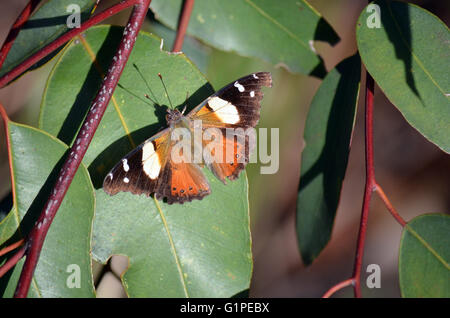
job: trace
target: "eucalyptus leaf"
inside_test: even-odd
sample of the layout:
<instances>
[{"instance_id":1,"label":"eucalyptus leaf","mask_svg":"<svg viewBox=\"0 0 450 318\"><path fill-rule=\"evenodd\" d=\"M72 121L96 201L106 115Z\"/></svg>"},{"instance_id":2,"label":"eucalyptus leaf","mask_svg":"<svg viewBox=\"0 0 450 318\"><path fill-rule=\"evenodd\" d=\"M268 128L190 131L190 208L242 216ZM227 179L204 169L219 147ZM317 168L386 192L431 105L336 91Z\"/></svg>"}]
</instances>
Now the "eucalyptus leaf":
<instances>
[{"instance_id":1,"label":"eucalyptus leaf","mask_svg":"<svg viewBox=\"0 0 450 318\"><path fill-rule=\"evenodd\" d=\"M399 256L399 277L401 293L403 297L426 298L450 298L450 216L441 214L425 214L417 217L410 221L403 229L400 245Z\"/></svg>"},{"instance_id":2,"label":"eucalyptus leaf","mask_svg":"<svg viewBox=\"0 0 450 318\"><path fill-rule=\"evenodd\" d=\"M304 137L306 145L302 153L301 173L297 205L297 236L303 262L308 265L316 258L329 241L340 196L342 184L345 174L350 148L351 137L353 132L360 81L360 59L358 55L354 55L339 63L333 70L329 72L320 86L310 106L305 126Z\"/></svg>"},{"instance_id":3,"label":"eucalyptus leaf","mask_svg":"<svg viewBox=\"0 0 450 318\"><path fill-rule=\"evenodd\" d=\"M46 237L27 297L94 297L94 291L92 278L90 250L92 226L95 202L92 185L86 168L81 165L70 186ZM67 151L67 146L48 134L37 129L12 122L8 122L8 138L10 139L13 167L14 206L10 213L0 222L0 243L2 247L12 244L25 236L35 224L49 195ZM4 297L12 297L17 284L23 263L22 261L0 279L0 294ZM0 264L4 262L10 254L0 258Z\"/></svg>"},{"instance_id":4,"label":"eucalyptus leaf","mask_svg":"<svg viewBox=\"0 0 450 318\"><path fill-rule=\"evenodd\" d=\"M358 49L364 64L388 99L398 108L410 125L445 152L450 153L450 80L448 69L450 62L450 32L446 25L431 13L413 4L391 1L377 1L369 6L361 13L356 28ZM378 6L379 15L377 15L374 5ZM377 18L380 23L376 24Z\"/></svg>"},{"instance_id":5,"label":"eucalyptus leaf","mask_svg":"<svg viewBox=\"0 0 450 318\"><path fill-rule=\"evenodd\" d=\"M194 6L188 26L187 33L216 48L226 51L233 51L244 56L260 58L273 64L281 65L293 72L323 76L324 68L321 60L317 55L313 46L315 40L326 41L333 45L339 41L339 37L321 15L304 0L285 0L281 1L263 0L196 0ZM149 4L157 19L171 28L176 29L183 2L182 0L154 0Z\"/></svg>"}]
</instances>

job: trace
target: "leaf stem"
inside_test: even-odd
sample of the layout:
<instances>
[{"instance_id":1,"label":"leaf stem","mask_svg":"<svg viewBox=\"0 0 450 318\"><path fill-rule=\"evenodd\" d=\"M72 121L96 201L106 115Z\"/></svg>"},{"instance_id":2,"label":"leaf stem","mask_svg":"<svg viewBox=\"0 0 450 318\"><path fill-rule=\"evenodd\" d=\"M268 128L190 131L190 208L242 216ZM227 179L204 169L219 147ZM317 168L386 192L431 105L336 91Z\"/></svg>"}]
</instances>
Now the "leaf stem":
<instances>
[{"instance_id":1,"label":"leaf stem","mask_svg":"<svg viewBox=\"0 0 450 318\"><path fill-rule=\"evenodd\" d=\"M0 88L4 87L11 81L20 75L37 62L57 49L73 38L75 36L81 33L90 27L119 12L131 6L141 2L140 0L126 0L118 3L92 17L80 25L80 28L75 28L65 33L61 36L39 50L0 78ZM7 46L8 42L5 43L1 49L6 51L10 49L4 48L3 47Z\"/></svg>"},{"instance_id":2,"label":"leaf stem","mask_svg":"<svg viewBox=\"0 0 450 318\"><path fill-rule=\"evenodd\" d=\"M17 263L25 254L26 250L26 246L24 246L20 249L0 267L0 277L1 277L13 267L17 264Z\"/></svg>"},{"instance_id":3,"label":"leaf stem","mask_svg":"<svg viewBox=\"0 0 450 318\"><path fill-rule=\"evenodd\" d=\"M23 245L25 241L23 240L25 239L22 239L18 241L8 246L7 246L0 250L0 256L4 255L9 252ZM2 276L0 273L0 277Z\"/></svg>"},{"instance_id":4,"label":"leaf stem","mask_svg":"<svg viewBox=\"0 0 450 318\"><path fill-rule=\"evenodd\" d=\"M398 213L394 207L391 203L388 198L379 184L376 184L376 186L375 190L385 205L388 210L398 223L403 227L405 227L407 223Z\"/></svg>"},{"instance_id":5,"label":"leaf stem","mask_svg":"<svg viewBox=\"0 0 450 318\"><path fill-rule=\"evenodd\" d=\"M176 36L172 50L172 52L180 52L182 49L182 47L184 39L188 25L191 14L194 4L194 0L186 0L184 4L183 8L179 22Z\"/></svg>"},{"instance_id":6,"label":"leaf stem","mask_svg":"<svg viewBox=\"0 0 450 318\"><path fill-rule=\"evenodd\" d=\"M339 283L330 288L322 297L323 298L328 298L333 295L333 294L339 290L344 288L350 285L353 285L354 283L354 279L352 278L350 278Z\"/></svg>"},{"instance_id":7,"label":"leaf stem","mask_svg":"<svg viewBox=\"0 0 450 318\"><path fill-rule=\"evenodd\" d=\"M51 224L85 154L104 113L121 74L130 55L139 32L140 28L146 17L147 10L151 0L136 0L131 2L135 4L128 22L124 30L124 34L100 89L96 96L83 124L58 175L57 180L45 205L37 221L26 239L25 252L26 258L15 293L15 297L26 297L28 293L31 280L47 233Z\"/></svg>"}]
</instances>

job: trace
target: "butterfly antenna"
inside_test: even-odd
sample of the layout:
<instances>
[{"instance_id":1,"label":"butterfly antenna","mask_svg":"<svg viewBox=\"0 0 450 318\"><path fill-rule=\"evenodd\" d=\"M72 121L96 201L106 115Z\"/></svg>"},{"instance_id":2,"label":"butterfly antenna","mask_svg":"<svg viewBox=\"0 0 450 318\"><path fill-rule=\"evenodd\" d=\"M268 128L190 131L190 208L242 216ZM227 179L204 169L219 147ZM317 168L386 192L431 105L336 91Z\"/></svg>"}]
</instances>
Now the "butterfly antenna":
<instances>
[{"instance_id":1,"label":"butterfly antenna","mask_svg":"<svg viewBox=\"0 0 450 318\"><path fill-rule=\"evenodd\" d=\"M143 95L152 102L157 105L161 105L160 104L157 100L155 95L151 89L150 86L145 78L141 72L138 67L134 62L133 65L133 66L136 70L146 85L147 88L152 95L154 99L153 99L147 94Z\"/></svg>"},{"instance_id":2,"label":"butterfly antenna","mask_svg":"<svg viewBox=\"0 0 450 318\"><path fill-rule=\"evenodd\" d=\"M174 109L173 105L170 99L167 89L162 77L161 73L158 73L158 75L161 81L167 96L172 110L173 109Z\"/></svg>"}]
</instances>

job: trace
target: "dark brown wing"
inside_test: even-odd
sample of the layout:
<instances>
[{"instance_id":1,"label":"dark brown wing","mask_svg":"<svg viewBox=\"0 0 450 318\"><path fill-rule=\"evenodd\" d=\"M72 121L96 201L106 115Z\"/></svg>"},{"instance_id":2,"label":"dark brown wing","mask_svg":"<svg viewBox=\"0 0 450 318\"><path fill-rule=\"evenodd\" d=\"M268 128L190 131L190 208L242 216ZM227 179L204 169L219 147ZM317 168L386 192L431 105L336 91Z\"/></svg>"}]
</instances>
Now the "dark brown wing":
<instances>
[{"instance_id":1,"label":"dark brown wing","mask_svg":"<svg viewBox=\"0 0 450 318\"><path fill-rule=\"evenodd\" d=\"M237 128L238 127L255 127L259 120L260 114L260 103L263 97L263 93L260 89L264 86L269 87L273 86L270 72L257 72L241 78L226 86L208 98L190 112L187 116L193 120L202 120L203 127L216 127L220 128L225 127Z\"/></svg>"}]
</instances>

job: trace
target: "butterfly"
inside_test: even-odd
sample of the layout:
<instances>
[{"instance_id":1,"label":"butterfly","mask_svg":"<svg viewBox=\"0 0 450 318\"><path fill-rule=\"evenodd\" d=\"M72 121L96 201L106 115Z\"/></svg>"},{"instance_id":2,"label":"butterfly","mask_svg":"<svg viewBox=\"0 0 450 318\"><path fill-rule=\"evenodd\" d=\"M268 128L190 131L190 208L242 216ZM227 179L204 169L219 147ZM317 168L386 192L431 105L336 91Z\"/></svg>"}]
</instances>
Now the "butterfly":
<instances>
[{"instance_id":1,"label":"butterfly","mask_svg":"<svg viewBox=\"0 0 450 318\"><path fill-rule=\"evenodd\" d=\"M245 129L255 127L260 117L260 103L263 97L262 87L272 87L272 80L270 72L257 72L241 78L233 82L216 92L190 111L187 115L177 109L167 109L166 119L168 127L146 140L120 160L105 177L103 184L104 191L110 195L123 191L137 194L154 195L156 199L167 199L168 204L189 202L195 199L201 199L212 192L207 179L201 169L205 164L219 180L226 184L226 179L233 180L237 179L249 160L249 155L252 150L247 138L241 138L228 134L227 130L240 128ZM178 129L183 129L191 134L195 134L194 123L200 123L202 132L206 132L212 129L220 134L206 141L194 142L190 150L195 151L202 147L199 153L205 158L211 158L223 148L223 154L231 148L232 154L231 160L210 160L206 162L192 162L191 154L183 148L179 151L174 151L179 144L173 139L174 132Z\"/></svg>"}]
</instances>

